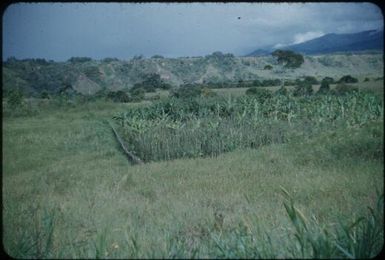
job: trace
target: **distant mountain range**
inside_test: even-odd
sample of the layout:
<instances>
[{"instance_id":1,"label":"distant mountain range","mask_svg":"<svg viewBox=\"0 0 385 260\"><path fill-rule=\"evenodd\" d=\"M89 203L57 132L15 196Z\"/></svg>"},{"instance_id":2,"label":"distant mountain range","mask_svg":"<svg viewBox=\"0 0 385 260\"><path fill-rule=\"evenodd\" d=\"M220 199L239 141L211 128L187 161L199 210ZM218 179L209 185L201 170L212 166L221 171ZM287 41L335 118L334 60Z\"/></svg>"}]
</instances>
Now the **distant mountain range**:
<instances>
[{"instance_id":1,"label":"distant mountain range","mask_svg":"<svg viewBox=\"0 0 385 260\"><path fill-rule=\"evenodd\" d=\"M322 36L308 41L279 48L270 47L263 49L258 49L245 56L262 56L269 55L276 49L280 49L291 50L308 55L315 54L323 54L339 52L351 52L369 50L383 50L384 43L383 30L370 30L357 33L347 34L337 34L333 33Z\"/></svg>"}]
</instances>

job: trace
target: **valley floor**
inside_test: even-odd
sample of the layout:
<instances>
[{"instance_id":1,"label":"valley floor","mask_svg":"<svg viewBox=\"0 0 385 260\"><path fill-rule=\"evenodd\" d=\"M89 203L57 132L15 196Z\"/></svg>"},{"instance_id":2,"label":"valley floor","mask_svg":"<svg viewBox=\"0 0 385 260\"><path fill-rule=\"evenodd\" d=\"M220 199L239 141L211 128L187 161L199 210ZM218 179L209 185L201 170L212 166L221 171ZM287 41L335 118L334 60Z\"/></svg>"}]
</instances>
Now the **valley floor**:
<instances>
[{"instance_id":1,"label":"valley floor","mask_svg":"<svg viewBox=\"0 0 385 260\"><path fill-rule=\"evenodd\" d=\"M267 234L271 240L271 248L260 251L260 256L289 257L302 257L290 253L294 229L283 204L285 200L282 188L290 194L296 206L309 220L314 216L321 226L332 227L340 223L351 223L355 218L367 214L368 205L374 209L378 194L383 194L384 167L382 159L365 158L357 154L346 153L344 149L366 130L359 129L348 132L340 132L299 143L266 146L259 149L240 150L211 158L188 159L151 163L138 166L131 165L123 154L108 125L102 120L111 118L114 113L124 110L126 105L114 105L90 104L78 109L59 110L30 117L7 118L3 119L3 242L6 252L11 256L21 258L60 258L194 257L250 257L247 253L234 255L225 242L217 242L228 234L243 232L262 239L262 234ZM216 254L203 242L212 238L221 254ZM372 125L370 129L383 133L382 123Z\"/></svg>"}]
</instances>

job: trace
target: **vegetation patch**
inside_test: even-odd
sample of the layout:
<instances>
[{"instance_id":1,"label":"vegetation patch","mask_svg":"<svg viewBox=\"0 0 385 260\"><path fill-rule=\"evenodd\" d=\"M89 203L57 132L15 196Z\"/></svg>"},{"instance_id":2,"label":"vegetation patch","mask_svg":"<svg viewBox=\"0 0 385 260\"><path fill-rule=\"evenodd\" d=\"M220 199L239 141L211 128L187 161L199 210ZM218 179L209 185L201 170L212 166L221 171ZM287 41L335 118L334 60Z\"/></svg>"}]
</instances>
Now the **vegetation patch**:
<instances>
[{"instance_id":1,"label":"vegetation patch","mask_svg":"<svg viewBox=\"0 0 385 260\"><path fill-rule=\"evenodd\" d=\"M204 98L198 97L183 100L174 98L166 101L157 102L147 107L138 109L132 109L115 117L117 123L120 127L121 134L136 155L144 161L168 160L188 157L214 156L240 148L254 148L273 143L283 143L299 135L310 137L315 135L325 129L332 129L342 125L351 126L364 124L369 120L375 120L381 117L382 104L380 99L368 93L360 92L345 93L345 95L326 95L309 97L306 88L304 93L296 89L292 95L274 95L269 91L256 88L252 88L247 91L248 97L232 98L228 99L221 97ZM315 128L308 128L313 124Z\"/></svg>"}]
</instances>

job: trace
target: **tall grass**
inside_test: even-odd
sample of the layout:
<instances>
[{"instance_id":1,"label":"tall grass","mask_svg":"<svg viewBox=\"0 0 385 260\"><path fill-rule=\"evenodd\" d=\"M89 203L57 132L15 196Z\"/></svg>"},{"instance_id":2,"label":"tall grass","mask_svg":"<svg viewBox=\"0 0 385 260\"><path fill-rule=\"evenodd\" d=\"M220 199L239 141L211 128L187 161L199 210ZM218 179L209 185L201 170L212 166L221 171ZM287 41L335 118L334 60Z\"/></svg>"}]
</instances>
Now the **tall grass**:
<instances>
[{"instance_id":1,"label":"tall grass","mask_svg":"<svg viewBox=\"0 0 385 260\"><path fill-rule=\"evenodd\" d=\"M241 221L237 225L224 227L215 215L212 221L185 231L176 233L164 232L163 239L164 248L159 246L152 251L144 250L145 246L139 239L138 234L124 235L121 240L111 239L112 231L107 227L98 231L97 235L92 238L82 245L69 241L69 245L57 249L53 248L53 236L55 217L53 213L45 211L32 233L22 232L19 236L19 240L9 249L14 253L13 257L45 259L53 257L90 258L155 258L238 258L283 258L350 259L365 259L372 258L378 255L382 249L384 241L383 195L377 194L377 202L374 208L370 207L366 215L346 221L341 221L332 225L326 225L320 222L315 215L307 216L296 206L296 202L286 189L282 187L283 203L290 225L283 232L284 236L279 240L274 239L265 228L259 225L257 216L250 222Z\"/></svg>"},{"instance_id":2,"label":"tall grass","mask_svg":"<svg viewBox=\"0 0 385 260\"><path fill-rule=\"evenodd\" d=\"M344 104L344 119L341 107L335 102L328 104L325 97L313 98L333 116L305 117L306 113L318 114L302 106L307 100L293 99L293 103L300 102L292 111L304 111L287 116L274 112L273 106L284 106L283 102L279 105L263 101L245 98L241 104L252 104L245 110L237 99L198 99L196 107L188 103L186 111L182 113L176 99L138 109L129 109L133 105L96 102L68 109L48 110L35 116L4 119L3 144L3 192L4 248L10 256L18 258L194 258L329 258L356 258L375 255L383 244L383 198L375 207L373 187L377 187L383 194L383 116L374 109L377 101L368 96L357 94L356 105ZM199 158L150 163L139 166L130 166L119 149L108 126L102 123L102 119L110 118L113 114L117 115L116 123L120 125L122 133L130 127L144 132L134 138L165 124L187 125L181 128L185 131L197 121L202 121L198 130L205 133L207 125L218 122L222 132L241 123L247 125L247 118L252 118L252 126L263 129L267 136L276 129L282 129L285 144L265 146L256 149L241 149L209 159ZM290 193L290 198L281 199L279 186L285 187ZM330 100L350 101L342 97L330 97ZM200 111L206 103L211 106L210 111ZM236 119L245 112L244 121ZM159 106L159 111L154 112L151 106ZM373 209L366 212L366 204ZM302 234L301 242L295 237ZM253 117L255 110L261 112ZM373 102L371 111L368 102ZM216 112L219 102L219 117Z\"/></svg>"},{"instance_id":3,"label":"tall grass","mask_svg":"<svg viewBox=\"0 0 385 260\"><path fill-rule=\"evenodd\" d=\"M290 249L293 257L304 258L336 258L365 259L372 258L379 254L383 247L384 225L383 213L384 201L384 196L377 193L377 201L375 209L369 208L369 212L367 216L362 216L353 220L349 223L344 223L340 222L332 229L321 225L315 216L309 219L305 217L301 210L296 207L293 199L286 190L282 188L286 200L284 206L290 220L293 225L294 229L292 233L294 242Z\"/></svg>"}]
</instances>

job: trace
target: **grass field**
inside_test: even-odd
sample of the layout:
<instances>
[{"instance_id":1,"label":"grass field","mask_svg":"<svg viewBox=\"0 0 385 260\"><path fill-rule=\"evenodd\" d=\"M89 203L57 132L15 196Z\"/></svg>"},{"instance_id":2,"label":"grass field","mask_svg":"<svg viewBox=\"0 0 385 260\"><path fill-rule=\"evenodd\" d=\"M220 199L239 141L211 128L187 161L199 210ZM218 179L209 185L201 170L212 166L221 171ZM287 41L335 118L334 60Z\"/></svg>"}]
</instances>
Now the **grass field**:
<instances>
[{"instance_id":1,"label":"grass field","mask_svg":"<svg viewBox=\"0 0 385 260\"><path fill-rule=\"evenodd\" d=\"M384 192L383 141L383 118L357 127L327 131L314 138L288 143L263 146L257 149L240 149L214 157L189 159L180 159L135 165L128 162L106 121L137 104L119 104L98 101L68 108L42 107L40 112L30 116L3 118L3 242L6 252L11 256L19 258L167 258L216 257L239 258L299 258L306 257L347 258L374 257L383 245L383 217L383 212L376 210L378 200L382 209L384 203L378 198ZM367 218L352 229L346 228L362 216ZM375 210L371 215L368 206Z\"/></svg>"}]
</instances>

